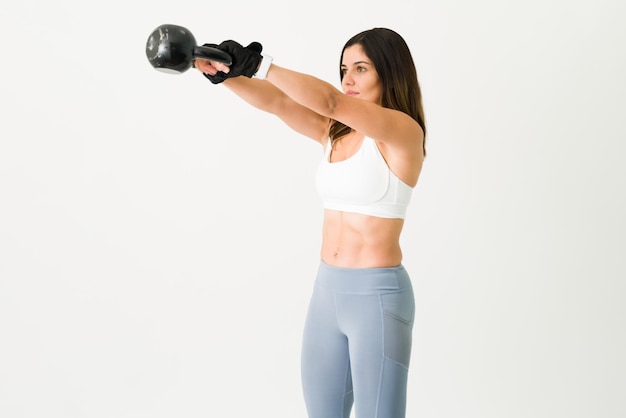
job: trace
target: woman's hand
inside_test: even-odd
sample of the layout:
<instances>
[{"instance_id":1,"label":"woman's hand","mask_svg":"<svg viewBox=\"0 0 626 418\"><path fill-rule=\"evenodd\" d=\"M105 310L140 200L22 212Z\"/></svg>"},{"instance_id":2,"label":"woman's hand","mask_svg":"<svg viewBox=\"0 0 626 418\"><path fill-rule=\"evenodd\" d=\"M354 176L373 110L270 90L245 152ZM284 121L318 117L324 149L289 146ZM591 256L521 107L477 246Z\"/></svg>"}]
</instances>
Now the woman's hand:
<instances>
[{"instance_id":1,"label":"woman's hand","mask_svg":"<svg viewBox=\"0 0 626 418\"><path fill-rule=\"evenodd\" d=\"M225 64L215 61L200 59L196 59L193 64L195 68L202 72L205 77L213 84L219 84L229 78L228 74L230 71L230 67Z\"/></svg>"},{"instance_id":2,"label":"woman's hand","mask_svg":"<svg viewBox=\"0 0 626 418\"><path fill-rule=\"evenodd\" d=\"M222 72L226 74L230 73L230 68L225 64L216 61L212 61L201 59L194 59L194 67L203 73L211 76L215 76L218 72Z\"/></svg>"}]
</instances>

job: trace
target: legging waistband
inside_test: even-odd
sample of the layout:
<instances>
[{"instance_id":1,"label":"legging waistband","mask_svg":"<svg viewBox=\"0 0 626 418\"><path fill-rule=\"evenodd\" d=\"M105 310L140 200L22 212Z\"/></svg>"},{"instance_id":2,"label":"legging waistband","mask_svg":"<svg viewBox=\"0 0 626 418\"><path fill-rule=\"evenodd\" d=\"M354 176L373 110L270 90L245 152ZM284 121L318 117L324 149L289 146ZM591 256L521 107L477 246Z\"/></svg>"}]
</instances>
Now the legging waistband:
<instances>
[{"instance_id":1,"label":"legging waistband","mask_svg":"<svg viewBox=\"0 0 626 418\"><path fill-rule=\"evenodd\" d=\"M411 288L411 283L409 275L402 264L394 267L370 268L355 268L335 267L321 261L318 269L318 273L315 285L341 293L366 294L400 291Z\"/></svg>"}]
</instances>

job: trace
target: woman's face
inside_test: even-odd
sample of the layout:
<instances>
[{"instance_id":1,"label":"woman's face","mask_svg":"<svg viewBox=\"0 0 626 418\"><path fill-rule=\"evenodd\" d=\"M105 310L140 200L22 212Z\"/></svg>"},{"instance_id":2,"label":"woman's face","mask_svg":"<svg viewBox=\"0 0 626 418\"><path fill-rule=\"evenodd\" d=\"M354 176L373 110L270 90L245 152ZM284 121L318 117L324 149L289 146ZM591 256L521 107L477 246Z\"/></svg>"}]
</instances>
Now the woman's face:
<instances>
[{"instance_id":1,"label":"woman's face","mask_svg":"<svg viewBox=\"0 0 626 418\"><path fill-rule=\"evenodd\" d=\"M342 86L345 94L350 96L359 98L380 104L382 99L382 83L374 66L360 45L356 44L345 49L342 57L341 70L343 75Z\"/></svg>"}]
</instances>

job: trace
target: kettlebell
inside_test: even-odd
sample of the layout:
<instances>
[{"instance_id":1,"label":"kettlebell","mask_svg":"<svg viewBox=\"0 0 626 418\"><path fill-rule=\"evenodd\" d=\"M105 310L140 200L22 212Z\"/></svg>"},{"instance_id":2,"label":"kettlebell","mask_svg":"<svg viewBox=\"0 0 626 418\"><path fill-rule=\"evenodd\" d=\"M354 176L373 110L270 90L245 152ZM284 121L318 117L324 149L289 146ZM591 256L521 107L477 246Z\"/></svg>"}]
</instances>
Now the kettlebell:
<instances>
[{"instance_id":1,"label":"kettlebell","mask_svg":"<svg viewBox=\"0 0 626 418\"><path fill-rule=\"evenodd\" d=\"M180 74L191 68L194 59L202 59L220 62L228 65L232 65L232 59L229 54L214 47L202 46L198 46L192 33L186 28L181 26L170 24L164 24L157 27L151 34L146 43L145 51L149 62L156 70L167 73L176 74Z\"/></svg>"}]
</instances>

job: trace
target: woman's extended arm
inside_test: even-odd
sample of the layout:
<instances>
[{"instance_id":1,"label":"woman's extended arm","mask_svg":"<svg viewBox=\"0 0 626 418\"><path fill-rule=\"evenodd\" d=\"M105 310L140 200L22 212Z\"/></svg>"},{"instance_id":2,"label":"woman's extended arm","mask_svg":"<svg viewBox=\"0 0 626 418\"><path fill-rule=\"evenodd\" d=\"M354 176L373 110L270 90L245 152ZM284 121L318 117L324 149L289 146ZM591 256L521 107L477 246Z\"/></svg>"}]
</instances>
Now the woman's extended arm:
<instances>
[{"instance_id":1,"label":"woman's extended arm","mask_svg":"<svg viewBox=\"0 0 626 418\"><path fill-rule=\"evenodd\" d=\"M328 137L329 119L296 102L277 87L267 81L240 76L226 79L222 84L252 106L261 110L275 115L295 131L324 144ZM214 75L216 71L229 70L223 64L201 60L197 60L195 66L199 71Z\"/></svg>"},{"instance_id":2,"label":"woman's extended arm","mask_svg":"<svg viewBox=\"0 0 626 418\"><path fill-rule=\"evenodd\" d=\"M266 79L296 102L316 113L331 119L337 120L369 137L394 147L415 149L419 150L421 146L422 130L418 123L408 115L402 112L385 108L370 101L348 96L329 83L312 76L290 70L272 63Z\"/></svg>"},{"instance_id":3,"label":"woman's extended arm","mask_svg":"<svg viewBox=\"0 0 626 418\"><path fill-rule=\"evenodd\" d=\"M245 101L256 108L275 115L291 128L300 133L321 143L324 143L328 137L329 119L296 102L275 86L265 80L252 79L245 77L237 77L225 80L223 84Z\"/></svg>"}]
</instances>

